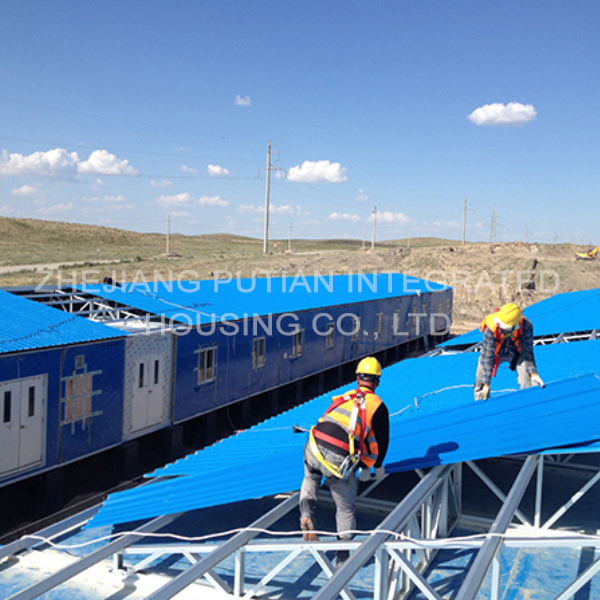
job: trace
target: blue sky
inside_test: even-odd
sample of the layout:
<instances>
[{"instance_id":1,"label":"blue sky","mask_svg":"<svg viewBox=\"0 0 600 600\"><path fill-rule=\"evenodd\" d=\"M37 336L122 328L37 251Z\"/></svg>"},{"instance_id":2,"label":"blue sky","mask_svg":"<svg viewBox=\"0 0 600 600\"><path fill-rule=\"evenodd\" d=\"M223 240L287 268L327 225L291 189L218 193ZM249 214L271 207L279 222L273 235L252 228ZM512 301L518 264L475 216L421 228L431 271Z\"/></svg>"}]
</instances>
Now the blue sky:
<instances>
[{"instance_id":1,"label":"blue sky","mask_svg":"<svg viewBox=\"0 0 600 600\"><path fill-rule=\"evenodd\" d=\"M190 235L223 232L262 238L263 230L267 144L272 141L274 168L271 181L270 238L287 238L291 224L293 237L371 239L373 209L377 207L376 238L387 239L430 235L461 239L464 199L468 199L467 240L489 241L491 213L497 214L496 239L599 244L600 206L600 3L592 1L432 1L422 0L340 1L112 1L99 2L4 0L0 7L0 215L96 224L147 232L165 232L167 214L171 219L171 231Z\"/></svg>"}]
</instances>

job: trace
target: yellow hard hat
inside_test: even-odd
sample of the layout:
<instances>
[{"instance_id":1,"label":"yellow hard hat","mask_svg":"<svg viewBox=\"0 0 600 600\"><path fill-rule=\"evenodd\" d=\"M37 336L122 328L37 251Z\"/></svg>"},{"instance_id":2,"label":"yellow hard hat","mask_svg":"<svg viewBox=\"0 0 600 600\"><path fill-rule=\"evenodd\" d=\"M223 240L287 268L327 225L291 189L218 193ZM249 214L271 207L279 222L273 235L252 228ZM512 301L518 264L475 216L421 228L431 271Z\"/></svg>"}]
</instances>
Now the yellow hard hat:
<instances>
[{"instance_id":1,"label":"yellow hard hat","mask_svg":"<svg viewBox=\"0 0 600 600\"><path fill-rule=\"evenodd\" d=\"M358 365L356 370L356 374L366 374L380 376L382 372L380 363L376 358L372 357L366 357L360 361Z\"/></svg>"},{"instance_id":2,"label":"yellow hard hat","mask_svg":"<svg viewBox=\"0 0 600 600\"><path fill-rule=\"evenodd\" d=\"M513 303L508 303L501 307L498 312L494 316L496 317L503 323L509 327L513 327L517 325L520 320L522 315L521 311L518 306Z\"/></svg>"}]
</instances>

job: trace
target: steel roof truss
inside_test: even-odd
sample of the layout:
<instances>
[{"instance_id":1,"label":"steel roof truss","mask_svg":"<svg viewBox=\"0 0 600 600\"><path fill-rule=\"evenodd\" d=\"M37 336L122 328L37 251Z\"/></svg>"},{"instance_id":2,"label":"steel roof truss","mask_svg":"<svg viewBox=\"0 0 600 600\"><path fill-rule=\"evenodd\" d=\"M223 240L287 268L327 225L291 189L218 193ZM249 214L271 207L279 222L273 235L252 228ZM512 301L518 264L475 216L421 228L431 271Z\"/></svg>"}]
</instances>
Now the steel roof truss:
<instances>
[{"instance_id":1,"label":"steel roof truss","mask_svg":"<svg viewBox=\"0 0 600 600\"><path fill-rule=\"evenodd\" d=\"M507 497L494 483L477 465L474 461L467 461L466 463L473 471L486 485L502 502L505 502ZM515 516L524 524L530 526L531 524L524 514L518 509L515 512Z\"/></svg>"},{"instance_id":2,"label":"steel roof truss","mask_svg":"<svg viewBox=\"0 0 600 600\"><path fill-rule=\"evenodd\" d=\"M141 535L151 534L171 522L178 517L179 513L161 516L141 526L133 532L116 539L105 546L78 560L66 567L21 591L11 596L6 600L31 600L54 588L129 545L139 540Z\"/></svg>"},{"instance_id":3,"label":"steel roof truss","mask_svg":"<svg viewBox=\"0 0 600 600\"><path fill-rule=\"evenodd\" d=\"M168 600L187 587L197 579L202 576L259 534L258 529L267 528L297 506L299 494L296 493L257 520L247 529L235 535L212 552L200 560L194 565L148 596L148 600Z\"/></svg>"},{"instance_id":4,"label":"steel roof truss","mask_svg":"<svg viewBox=\"0 0 600 600\"><path fill-rule=\"evenodd\" d=\"M386 518L379 526L361 545L332 577L314 596L314 600L333 600L341 592L360 569L377 551L382 544L390 535L389 531L398 531L411 522L413 516L423 503L441 484L444 478L450 473L451 465L433 467Z\"/></svg>"},{"instance_id":5,"label":"steel roof truss","mask_svg":"<svg viewBox=\"0 0 600 600\"><path fill-rule=\"evenodd\" d=\"M474 600L479 592L492 562L502 542L501 534L505 533L513 518L524 493L537 465L537 455L532 455L527 458L520 471L503 505L489 531L490 535L478 552L456 596L456 600Z\"/></svg>"}]
</instances>

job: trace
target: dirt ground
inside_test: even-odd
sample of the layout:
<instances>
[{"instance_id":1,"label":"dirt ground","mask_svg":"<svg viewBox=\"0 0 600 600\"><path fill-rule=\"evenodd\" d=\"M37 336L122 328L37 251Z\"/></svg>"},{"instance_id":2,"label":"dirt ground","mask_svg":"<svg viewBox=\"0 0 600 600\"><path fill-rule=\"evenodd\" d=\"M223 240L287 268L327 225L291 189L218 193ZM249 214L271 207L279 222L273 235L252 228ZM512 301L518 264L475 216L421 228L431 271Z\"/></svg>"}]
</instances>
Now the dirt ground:
<instances>
[{"instance_id":1,"label":"dirt ground","mask_svg":"<svg viewBox=\"0 0 600 600\"><path fill-rule=\"evenodd\" d=\"M514 302L524 307L557 293L600 287L600 258L592 261L575 260L575 254L588 248L571 244L481 243L469 244L429 238L380 242L373 251L354 240L293 240L291 252L286 241L271 241L268 254L263 254L263 241L229 235L171 236L169 255L165 254L165 235L143 234L99 227L42 221L0 218L0 287L56 283L60 280L82 282L84 270L89 281L102 281L106 276L121 282L156 280L157 275L166 280L209 279L221 276L264 277L269 270L274 278L285 273L291 278L300 272L309 277L317 271L324 275L397 271L454 287L453 333L460 333L477 327L482 317L506 302Z\"/></svg>"}]
</instances>

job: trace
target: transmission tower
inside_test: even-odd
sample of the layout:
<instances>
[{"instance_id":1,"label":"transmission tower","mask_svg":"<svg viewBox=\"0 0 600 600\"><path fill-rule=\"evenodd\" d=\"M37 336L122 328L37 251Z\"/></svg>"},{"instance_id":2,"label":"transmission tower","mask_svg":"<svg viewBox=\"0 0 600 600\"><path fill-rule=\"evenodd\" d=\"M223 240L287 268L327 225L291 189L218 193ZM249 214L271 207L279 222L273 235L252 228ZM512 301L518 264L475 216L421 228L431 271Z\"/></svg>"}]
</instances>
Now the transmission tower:
<instances>
[{"instance_id":1,"label":"transmission tower","mask_svg":"<svg viewBox=\"0 0 600 600\"><path fill-rule=\"evenodd\" d=\"M496 210L496 205L494 203L492 213L490 217L490 226L489 243L496 243L496 237L498 221L498 218Z\"/></svg>"}]
</instances>

